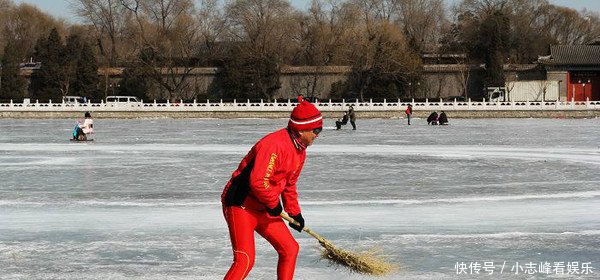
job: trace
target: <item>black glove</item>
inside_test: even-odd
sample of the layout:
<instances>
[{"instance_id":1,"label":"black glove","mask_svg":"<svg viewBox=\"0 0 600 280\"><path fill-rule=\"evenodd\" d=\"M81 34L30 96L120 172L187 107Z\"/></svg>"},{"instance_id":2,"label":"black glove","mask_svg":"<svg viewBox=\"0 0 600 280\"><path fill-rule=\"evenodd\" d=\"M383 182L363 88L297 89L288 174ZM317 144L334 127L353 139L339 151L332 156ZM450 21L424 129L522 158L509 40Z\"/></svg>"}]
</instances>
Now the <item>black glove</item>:
<instances>
[{"instance_id":1,"label":"black glove","mask_svg":"<svg viewBox=\"0 0 600 280\"><path fill-rule=\"evenodd\" d=\"M281 202L279 202L276 207L272 209L270 208L266 208L266 210L270 216L279 216L281 213L283 209L282 208Z\"/></svg>"},{"instance_id":2,"label":"black glove","mask_svg":"<svg viewBox=\"0 0 600 280\"><path fill-rule=\"evenodd\" d=\"M305 223L304 218L303 218L301 213L298 213L300 214L293 216L289 216L292 218L297 222L298 222L299 225L297 225L293 223L289 223L289 226L298 231L299 232L301 232L305 225Z\"/></svg>"}]
</instances>

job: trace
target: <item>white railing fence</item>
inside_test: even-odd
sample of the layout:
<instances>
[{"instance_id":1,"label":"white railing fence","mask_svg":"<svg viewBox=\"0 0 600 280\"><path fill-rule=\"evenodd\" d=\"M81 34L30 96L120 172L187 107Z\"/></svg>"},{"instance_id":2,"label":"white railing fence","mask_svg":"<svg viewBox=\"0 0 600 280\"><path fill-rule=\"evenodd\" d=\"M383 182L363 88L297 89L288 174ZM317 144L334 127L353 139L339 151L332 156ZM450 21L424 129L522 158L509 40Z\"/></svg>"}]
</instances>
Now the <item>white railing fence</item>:
<instances>
[{"instance_id":1,"label":"white railing fence","mask_svg":"<svg viewBox=\"0 0 600 280\"><path fill-rule=\"evenodd\" d=\"M340 102L330 100L324 101L319 100L315 103L321 111L339 112L347 110L351 104L357 111L404 111L409 104L413 105L413 110L420 111L432 111L436 110L455 111L499 111L542 110L600 110L600 101L509 101L505 102L491 101L461 101L427 100L423 102L417 102L413 100L373 101L364 102L344 100ZM46 103L33 102L15 103L0 103L0 111L162 111L166 112L179 111L205 111L258 112L291 111L298 103L288 99L284 101L276 100L272 102L252 102L248 100L241 102L235 100L231 102L216 101L193 102L189 103L179 102L174 103L170 102L162 103L153 102L149 103L139 102L107 103L79 103L73 104L61 102L57 103L50 102Z\"/></svg>"}]
</instances>

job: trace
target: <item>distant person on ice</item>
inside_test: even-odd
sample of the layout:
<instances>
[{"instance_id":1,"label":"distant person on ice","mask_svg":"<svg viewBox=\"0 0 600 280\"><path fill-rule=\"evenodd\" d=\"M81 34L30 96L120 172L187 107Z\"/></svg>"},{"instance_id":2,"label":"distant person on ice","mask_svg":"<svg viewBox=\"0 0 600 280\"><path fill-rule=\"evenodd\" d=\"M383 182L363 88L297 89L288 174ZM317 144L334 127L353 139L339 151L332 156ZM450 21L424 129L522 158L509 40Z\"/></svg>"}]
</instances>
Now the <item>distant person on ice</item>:
<instances>
[{"instance_id":1,"label":"distant person on ice","mask_svg":"<svg viewBox=\"0 0 600 280\"><path fill-rule=\"evenodd\" d=\"M447 125L448 123L448 119L446 113L443 111L441 111L441 112L438 119L439 125Z\"/></svg>"},{"instance_id":2,"label":"distant person on ice","mask_svg":"<svg viewBox=\"0 0 600 280\"><path fill-rule=\"evenodd\" d=\"M435 125L439 124L438 123L438 115L436 111L434 111L428 116L427 120L428 124Z\"/></svg>"},{"instance_id":3,"label":"distant person on ice","mask_svg":"<svg viewBox=\"0 0 600 280\"><path fill-rule=\"evenodd\" d=\"M408 125L412 124L411 123L411 119L413 111L412 109L412 105L410 104L409 104L406 109L405 112L407 116Z\"/></svg>"},{"instance_id":4,"label":"distant person on ice","mask_svg":"<svg viewBox=\"0 0 600 280\"><path fill-rule=\"evenodd\" d=\"M340 130L342 125L346 125L348 121L348 113L346 112L344 112L344 114L342 118L337 120L336 123L336 129L339 130Z\"/></svg>"},{"instance_id":5,"label":"distant person on ice","mask_svg":"<svg viewBox=\"0 0 600 280\"><path fill-rule=\"evenodd\" d=\"M351 104L348 110L348 114L350 121L351 124L353 128L353 130L356 130L356 126L355 121L356 121L356 117L354 109L352 105Z\"/></svg>"},{"instance_id":6,"label":"distant person on ice","mask_svg":"<svg viewBox=\"0 0 600 280\"><path fill-rule=\"evenodd\" d=\"M296 183L305 161L307 147L311 145L322 130L322 115L313 104L303 101L293 109L287 127L271 133L259 140L244 157L224 189L221 198L224 216L228 226L233 250L233 262L224 279L243 279L247 277L255 261L254 231L266 239L275 249L279 255L277 267L277 279L293 279L299 246L280 216L284 209L300 226L290 223L289 226L300 232L305 227L299 204Z\"/></svg>"},{"instance_id":7,"label":"distant person on ice","mask_svg":"<svg viewBox=\"0 0 600 280\"><path fill-rule=\"evenodd\" d=\"M87 140L87 135L93 133L93 120L90 113L86 112L84 115L85 119L84 119L83 123L78 122L75 127L73 133L73 138L74 140L83 141Z\"/></svg>"}]
</instances>

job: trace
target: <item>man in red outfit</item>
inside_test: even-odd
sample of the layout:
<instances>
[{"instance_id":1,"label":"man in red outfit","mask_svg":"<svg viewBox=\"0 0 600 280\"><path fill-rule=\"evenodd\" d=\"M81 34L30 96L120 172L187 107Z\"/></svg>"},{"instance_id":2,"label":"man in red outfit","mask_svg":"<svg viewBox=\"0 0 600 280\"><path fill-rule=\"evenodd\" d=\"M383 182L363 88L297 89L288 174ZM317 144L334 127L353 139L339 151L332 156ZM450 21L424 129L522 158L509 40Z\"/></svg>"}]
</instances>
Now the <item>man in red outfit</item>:
<instances>
[{"instance_id":1,"label":"man in red outfit","mask_svg":"<svg viewBox=\"0 0 600 280\"><path fill-rule=\"evenodd\" d=\"M305 160L307 147L311 145L322 129L322 115L314 105L303 100L292 112L287 127L269 134L257 142L245 156L226 185L221 197L225 219L228 224L234 258L233 263L224 279L244 279L249 273L255 261L255 252L254 235L255 231L265 238L276 250L279 256L277 270L278 279L293 279L299 246L280 216L283 209L300 224L288 224L299 232L305 227L299 204L296 184Z\"/></svg>"}]
</instances>

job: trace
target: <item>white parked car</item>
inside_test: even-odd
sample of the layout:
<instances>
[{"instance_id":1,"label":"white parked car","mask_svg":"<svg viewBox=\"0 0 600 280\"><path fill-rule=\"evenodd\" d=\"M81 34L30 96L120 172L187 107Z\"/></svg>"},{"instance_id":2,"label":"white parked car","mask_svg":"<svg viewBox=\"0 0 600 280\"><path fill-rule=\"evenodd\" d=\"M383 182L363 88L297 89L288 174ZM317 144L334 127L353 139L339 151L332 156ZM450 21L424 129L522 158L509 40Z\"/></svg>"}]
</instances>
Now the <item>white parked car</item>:
<instances>
[{"instance_id":1,"label":"white parked car","mask_svg":"<svg viewBox=\"0 0 600 280\"><path fill-rule=\"evenodd\" d=\"M106 98L106 102L109 103L118 103L137 102L141 102L137 97L133 96L107 96Z\"/></svg>"},{"instance_id":2,"label":"white parked car","mask_svg":"<svg viewBox=\"0 0 600 280\"><path fill-rule=\"evenodd\" d=\"M62 102L66 104L74 105L77 104L82 104L86 103L86 99L84 97L78 96L63 96L62 98Z\"/></svg>"},{"instance_id":3,"label":"white parked car","mask_svg":"<svg viewBox=\"0 0 600 280\"><path fill-rule=\"evenodd\" d=\"M138 98L134 96L107 96L106 99L106 104L109 106L131 106L133 107L142 105L142 101Z\"/></svg>"}]
</instances>

